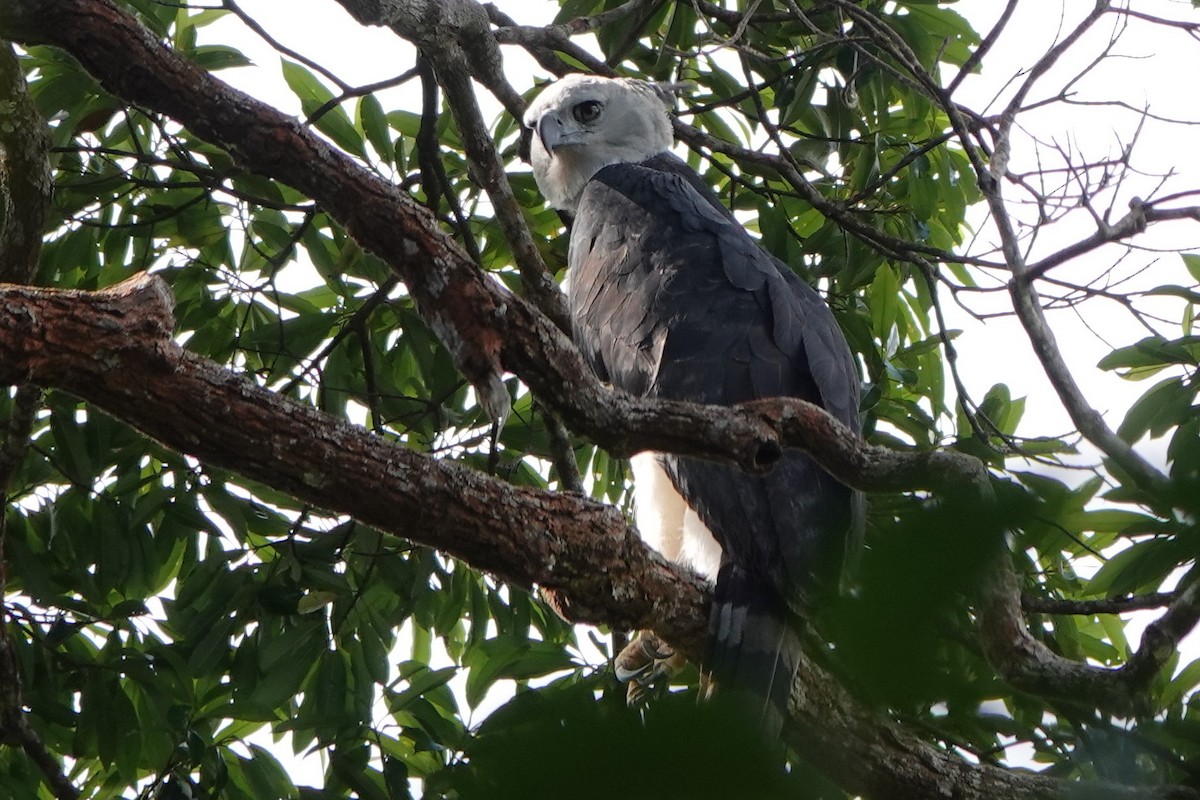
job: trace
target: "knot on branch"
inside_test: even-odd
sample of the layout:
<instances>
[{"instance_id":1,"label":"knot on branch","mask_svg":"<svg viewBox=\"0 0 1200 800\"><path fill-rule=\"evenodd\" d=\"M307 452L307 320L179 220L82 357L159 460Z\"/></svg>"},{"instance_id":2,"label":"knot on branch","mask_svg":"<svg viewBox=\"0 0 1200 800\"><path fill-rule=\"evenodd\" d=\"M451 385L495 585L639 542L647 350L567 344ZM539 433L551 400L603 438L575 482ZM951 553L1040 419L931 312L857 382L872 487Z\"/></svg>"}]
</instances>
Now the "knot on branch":
<instances>
[{"instance_id":1,"label":"knot on branch","mask_svg":"<svg viewBox=\"0 0 1200 800\"><path fill-rule=\"evenodd\" d=\"M169 348L174 326L172 294L165 281L157 276L140 273L120 283L100 291L61 290L38 288L21 285L0 284L0 380L10 384L32 382L41 385L52 385L68 370L101 380L114 369L124 354L134 353L142 357L161 357Z\"/></svg>"},{"instance_id":2,"label":"knot on branch","mask_svg":"<svg viewBox=\"0 0 1200 800\"><path fill-rule=\"evenodd\" d=\"M757 451L754 456L753 463L754 467L759 470L765 471L773 466L779 461L782 456L783 450L778 441L769 440L761 443Z\"/></svg>"},{"instance_id":3,"label":"knot on branch","mask_svg":"<svg viewBox=\"0 0 1200 800\"><path fill-rule=\"evenodd\" d=\"M173 314L174 298L169 285L159 276L141 272L117 284L94 293L93 297L97 311L121 317L124 328L129 335L156 339L169 338L173 333L175 322ZM87 297L87 293L80 292L80 297Z\"/></svg>"},{"instance_id":4,"label":"knot on branch","mask_svg":"<svg viewBox=\"0 0 1200 800\"><path fill-rule=\"evenodd\" d=\"M1135 196L1130 200L1129 205L1130 211L1126 218L1130 221L1132 232L1137 233L1144 232L1147 226L1146 204L1142 198Z\"/></svg>"},{"instance_id":5,"label":"knot on branch","mask_svg":"<svg viewBox=\"0 0 1200 800\"><path fill-rule=\"evenodd\" d=\"M491 22L485 7L474 0L410 0L402 3L385 1L343 0L342 4L356 19L365 24L388 26L402 37L414 43L442 69L456 63L461 66L464 59L470 66L470 71L477 75L502 75L502 58L491 30Z\"/></svg>"}]
</instances>

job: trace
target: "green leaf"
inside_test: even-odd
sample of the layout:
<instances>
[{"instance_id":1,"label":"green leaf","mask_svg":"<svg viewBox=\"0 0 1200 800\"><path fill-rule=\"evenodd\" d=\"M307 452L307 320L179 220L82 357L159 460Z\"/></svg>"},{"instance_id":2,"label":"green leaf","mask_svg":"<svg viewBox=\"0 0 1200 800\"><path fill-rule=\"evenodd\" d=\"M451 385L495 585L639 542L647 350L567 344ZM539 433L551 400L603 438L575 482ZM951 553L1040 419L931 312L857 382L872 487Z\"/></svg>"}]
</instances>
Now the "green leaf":
<instances>
[{"instance_id":1,"label":"green leaf","mask_svg":"<svg viewBox=\"0 0 1200 800\"><path fill-rule=\"evenodd\" d=\"M297 613L302 614L309 614L322 610L337 600L339 596L337 592L323 591L325 592L310 592L305 594L298 602L296 606Z\"/></svg>"},{"instance_id":2,"label":"green leaf","mask_svg":"<svg viewBox=\"0 0 1200 800\"><path fill-rule=\"evenodd\" d=\"M204 45L191 50L189 55L199 66L209 71L217 71L223 69L252 66L253 64L242 52L232 47L223 45Z\"/></svg>"},{"instance_id":3,"label":"green leaf","mask_svg":"<svg viewBox=\"0 0 1200 800\"><path fill-rule=\"evenodd\" d=\"M561 24L577 17L584 16L592 12L599 4L599 0L562 0L559 11L554 19L554 24Z\"/></svg>"},{"instance_id":4,"label":"green leaf","mask_svg":"<svg viewBox=\"0 0 1200 800\"><path fill-rule=\"evenodd\" d=\"M1184 253L1180 254L1186 268L1194 281L1200 284L1200 254L1193 254Z\"/></svg>"},{"instance_id":5,"label":"green leaf","mask_svg":"<svg viewBox=\"0 0 1200 800\"><path fill-rule=\"evenodd\" d=\"M304 103L314 103L319 106L333 99L334 96L314 74L301 64L285 59L281 59L281 69L285 81L294 94Z\"/></svg>"},{"instance_id":6,"label":"green leaf","mask_svg":"<svg viewBox=\"0 0 1200 800\"><path fill-rule=\"evenodd\" d=\"M1192 403L1195 399L1195 389L1188 387L1181 378L1168 378L1152 387L1129 408L1117 431L1120 436L1130 443L1136 442L1148 433L1156 438L1193 417Z\"/></svg>"},{"instance_id":7,"label":"green leaf","mask_svg":"<svg viewBox=\"0 0 1200 800\"><path fill-rule=\"evenodd\" d=\"M444 686L458 674L458 667L448 667L434 670L422 663L415 661L409 661L400 665L400 678L407 681L408 686L400 692L389 692L388 699L389 710L394 713L404 711L417 699L437 688Z\"/></svg>"},{"instance_id":8,"label":"green leaf","mask_svg":"<svg viewBox=\"0 0 1200 800\"><path fill-rule=\"evenodd\" d=\"M386 162L392 159L394 152L387 116L380 102L374 94L363 96L359 102L357 112L358 126L363 132L377 154Z\"/></svg>"},{"instance_id":9,"label":"green leaf","mask_svg":"<svg viewBox=\"0 0 1200 800\"><path fill-rule=\"evenodd\" d=\"M1133 345L1115 350L1098 363L1098 368L1111 370L1126 368L1131 371L1122 377L1139 378L1153 374L1165 366L1176 364L1195 366L1200 363L1200 337L1189 336L1171 341L1157 335L1143 339Z\"/></svg>"},{"instance_id":10,"label":"green leaf","mask_svg":"<svg viewBox=\"0 0 1200 800\"><path fill-rule=\"evenodd\" d=\"M897 323L900 313L900 287L897 272L887 265L880 267L876 272L870 288L872 327L876 337L882 341L888 342Z\"/></svg>"},{"instance_id":11,"label":"green leaf","mask_svg":"<svg viewBox=\"0 0 1200 800\"><path fill-rule=\"evenodd\" d=\"M1061 519L1061 524L1068 529L1074 531L1090 531L1106 533L1144 533L1153 531L1160 527L1159 520L1144 514L1124 509L1102 509L1100 510L1086 510L1067 515Z\"/></svg>"},{"instance_id":12,"label":"green leaf","mask_svg":"<svg viewBox=\"0 0 1200 800\"><path fill-rule=\"evenodd\" d=\"M113 694L112 703L107 710L110 715L105 723L108 728L108 737L112 738L114 746L113 760L118 771L127 782L134 783L139 777L138 767L142 754L142 725L135 707L128 695L121 687Z\"/></svg>"},{"instance_id":13,"label":"green leaf","mask_svg":"<svg viewBox=\"0 0 1200 800\"><path fill-rule=\"evenodd\" d=\"M254 796L261 798L290 798L296 795L295 787L280 763L271 753L258 745L251 744L249 748L252 758L241 760L241 766L249 788L254 792Z\"/></svg>"},{"instance_id":14,"label":"green leaf","mask_svg":"<svg viewBox=\"0 0 1200 800\"><path fill-rule=\"evenodd\" d=\"M1094 597L1119 597L1142 590L1157 590L1161 582L1179 564L1180 548L1173 540L1161 539L1152 539L1135 543L1109 558L1086 584L1087 595Z\"/></svg>"},{"instance_id":15,"label":"green leaf","mask_svg":"<svg viewBox=\"0 0 1200 800\"><path fill-rule=\"evenodd\" d=\"M280 60L285 81L300 101L304 113L309 116L320 113L312 122L317 129L326 135L338 146L350 153L365 158L364 135L357 130L340 104L331 106L334 96L315 75L302 65L285 59Z\"/></svg>"},{"instance_id":16,"label":"green leaf","mask_svg":"<svg viewBox=\"0 0 1200 800\"><path fill-rule=\"evenodd\" d=\"M487 640L471 651L466 660L470 668L466 685L467 703L476 707L496 681L505 678L524 680L571 668L573 662L562 646L551 642L529 641L510 636Z\"/></svg>"},{"instance_id":17,"label":"green leaf","mask_svg":"<svg viewBox=\"0 0 1200 800\"><path fill-rule=\"evenodd\" d=\"M1200 684L1200 659L1196 659L1178 672L1169 682L1159 698L1160 707L1170 710L1182 701L1185 695L1193 692Z\"/></svg>"}]
</instances>

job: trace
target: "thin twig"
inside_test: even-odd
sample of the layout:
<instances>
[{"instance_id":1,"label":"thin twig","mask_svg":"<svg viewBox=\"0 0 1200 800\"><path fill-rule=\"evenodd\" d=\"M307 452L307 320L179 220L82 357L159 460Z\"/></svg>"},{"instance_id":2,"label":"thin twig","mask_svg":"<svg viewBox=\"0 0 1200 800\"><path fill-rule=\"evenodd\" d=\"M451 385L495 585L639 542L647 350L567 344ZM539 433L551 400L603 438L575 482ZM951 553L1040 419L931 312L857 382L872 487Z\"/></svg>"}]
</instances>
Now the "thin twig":
<instances>
[{"instance_id":1,"label":"thin twig","mask_svg":"<svg viewBox=\"0 0 1200 800\"><path fill-rule=\"evenodd\" d=\"M1171 592L1160 592L1122 597L1100 599L1078 600L1037 596L1025 591L1021 596L1021 606L1027 612L1057 615L1071 615L1090 616L1102 614L1121 614L1133 611L1160 608L1170 604L1177 595Z\"/></svg>"}]
</instances>

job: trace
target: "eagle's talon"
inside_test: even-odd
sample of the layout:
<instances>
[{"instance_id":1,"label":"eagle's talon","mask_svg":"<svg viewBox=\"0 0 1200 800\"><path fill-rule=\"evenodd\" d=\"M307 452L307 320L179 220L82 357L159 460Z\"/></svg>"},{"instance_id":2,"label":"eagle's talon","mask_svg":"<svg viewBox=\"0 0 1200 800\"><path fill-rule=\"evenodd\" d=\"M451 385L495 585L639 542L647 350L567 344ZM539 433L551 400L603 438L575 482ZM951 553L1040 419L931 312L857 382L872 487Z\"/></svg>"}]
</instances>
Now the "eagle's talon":
<instances>
[{"instance_id":1,"label":"eagle's talon","mask_svg":"<svg viewBox=\"0 0 1200 800\"><path fill-rule=\"evenodd\" d=\"M638 682L639 675L647 671L652 665L648 663L640 666L634 669L629 669L625 667L617 661L614 665L614 674L619 682L626 683Z\"/></svg>"},{"instance_id":2,"label":"eagle's talon","mask_svg":"<svg viewBox=\"0 0 1200 800\"><path fill-rule=\"evenodd\" d=\"M614 673L618 680L627 683L627 702L632 705L640 702L648 691L661 682L664 677L668 680L682 670L687 660L677 653L652 632L644 631L620 652L614 661Z\"/></svg>"}]
</instances>

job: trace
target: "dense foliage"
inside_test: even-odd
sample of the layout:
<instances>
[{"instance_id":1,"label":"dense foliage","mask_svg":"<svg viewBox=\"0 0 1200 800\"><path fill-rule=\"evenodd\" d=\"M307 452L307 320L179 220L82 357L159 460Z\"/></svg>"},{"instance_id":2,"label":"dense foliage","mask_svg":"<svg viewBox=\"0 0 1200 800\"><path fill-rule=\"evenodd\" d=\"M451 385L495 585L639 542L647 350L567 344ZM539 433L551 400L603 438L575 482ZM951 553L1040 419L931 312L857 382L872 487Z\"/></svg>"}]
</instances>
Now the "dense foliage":
<instances>
[{"instance_id":1,"label":"dense foliage","mask_svg":"<svg viewBox=\"0 0 1200 800\"><path fill-rule=\"evenodd\" d=\"M812 648L858 698L934 744L973 761L1010 765L1015 754L1062 778L1200 787L1200 663L1173 652L1200 612L1195 594L1200 478L1196 309L1200 255L1167 255L1147 274L1120 261L1128 231L1102 236L1059 260L1036 240L1042 227L1129 201L1137 149L1089 162L1068 149L1038 148L1045 161L1018 179L987 169L1005 122L953 103L959 71L989 68L980 37L953 2L678 3L563 0L557 23L624 8L598 21L592 53L567 51L565 65L690 84L678 107L683 153L767 246L825 293L862 367L866 437L899 451L953 449L981 458L993 474L995 508L919 491L871 496L867 547L851 593L818 612ZM51 389L39 399L27 445L12 438L3 536L4 622L31 727L83 797L550 797L576 779L569 796L672 795L646 777L691 755L703 766L737 751L693 704L695 670L679 678L687 694L652 699L641 716L629 710L606 662L624 632L571 627L533 594L396 535L302 504L278 489L178 454L73 397ZM109 93L61 48L22 42L19 59L32 97L50 129L54 196L34 285L87 290L112 285L143 269L162 275L174 291L177 341L266 387L420 452L458 461L522 486L570 491L578 468L587 493L627 508L632 496L624 462L561 428L514 376L506 378L514 410L499 431L387 262L359 246L321 205L163 115ZM1132 324L1097 367L1148 382L1140 401L1108 421L1129 445L1166 444L1166 471L1149 483L1085 430L1064 437L1024 436L1024 387L999 385L972 397L954 371L949 305L1011 285L1015 295L1074 305L1110 301ZM278 64L310 127L433 210L480 267L521 293L511 242L473 173L460 130L426 61L384 87L348 87L321 66L322 52L286 53ZM980 638L978 596L1001 552L1011 552L1032 635L1063 658L1115 671L1142 652L1128 642L1126 609L1168 607L1175 616L1132 707L1004 679ZM214 72L245 68L239 47L204 34L245 14L234 4L119 2L175 50ZM561 219L544 206L521 159L520 125L497 111L490 130L540 255L560 279L568 242ZM62 797L23 748L0 746L0 798ZM791 778L769 778L761 796L848 796L801 753ZM1050 468L1082 445L1092 454L1085 480ZM690 796L736 796L736 787L672 784ZM0 392L0 418L20 420L19 391ZM295 777L293 753L308 754L325 774ZM1035 135L1010 141L1025 166L1034 164ZM752 748L740 758L751 774L774 775ZM1145 193L1150 223L1172 218ZM1155 24L1112 13L1107 25ZM494 13L496 36L520 30ZM1067 78L1015 107L1055 94ZM1160 198L1194 188L1166 183ZM509 76L527 99L535 87Z\"/></svg>"}]
</instances>

